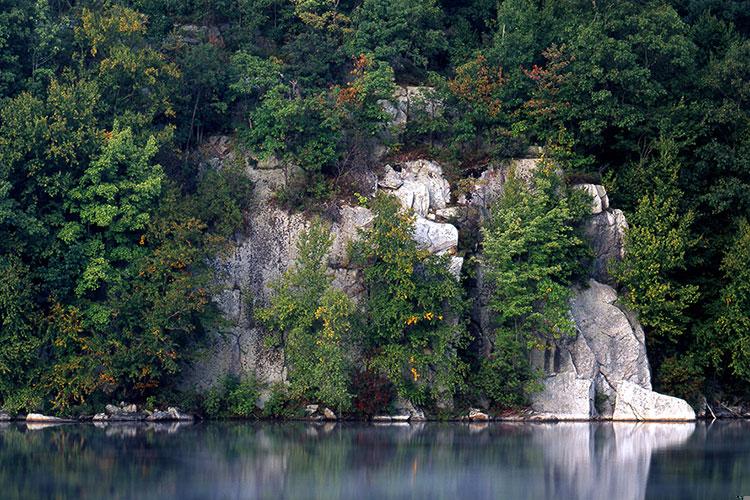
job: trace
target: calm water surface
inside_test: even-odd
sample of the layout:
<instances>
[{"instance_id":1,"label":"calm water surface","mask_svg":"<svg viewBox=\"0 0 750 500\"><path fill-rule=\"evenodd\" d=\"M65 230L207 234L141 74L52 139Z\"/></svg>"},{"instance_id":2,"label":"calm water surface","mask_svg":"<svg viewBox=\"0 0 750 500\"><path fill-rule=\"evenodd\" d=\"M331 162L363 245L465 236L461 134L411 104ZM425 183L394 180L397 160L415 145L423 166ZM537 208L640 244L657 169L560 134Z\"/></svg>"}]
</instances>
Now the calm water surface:
<instances>
[{"instance_id":1,"label":"calm water surface","mask_svg":"<svg viewBox=\"0 0 750 500\"><path fill-rule=\"evenodd\" d=\"M76 425L44 426L0 423L0 498L132 498L136 499L269 498L379 499L384 498L475 499L484 498L583 499L696 498L733 499L740 495L750 495L750 422L718 422L711 424L623 424L601 423L514 424L494 423L480 425L431 423L411 425L226 423L139 425Z\"/></svg>"}]
</instances>

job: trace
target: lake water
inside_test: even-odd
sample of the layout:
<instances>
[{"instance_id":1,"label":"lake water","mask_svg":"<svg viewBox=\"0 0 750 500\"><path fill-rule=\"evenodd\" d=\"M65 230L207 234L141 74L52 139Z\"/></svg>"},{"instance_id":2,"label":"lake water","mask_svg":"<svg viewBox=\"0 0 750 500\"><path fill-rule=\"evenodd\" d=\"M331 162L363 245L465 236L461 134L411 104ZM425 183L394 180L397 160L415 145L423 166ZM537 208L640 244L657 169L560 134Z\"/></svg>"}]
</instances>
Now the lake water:
<instances>
[{"instance_id":1,"label":"lake water","mask_svg":"<svg viewBox=\"0 0 750 500\"><path fill-rule=\"evenodd\" d=\"M142 499L263 498L380 499L384 498L473 499L487 498L580 499L698 498L733 499L740 495L750 495L750 422L716 422L712 424L619 423L489 424L431 423L404 425L273 423L218 423L96 426L91 424L50 426L0 423L0 498L125 498Z\"/></svg>"}]
</instances>

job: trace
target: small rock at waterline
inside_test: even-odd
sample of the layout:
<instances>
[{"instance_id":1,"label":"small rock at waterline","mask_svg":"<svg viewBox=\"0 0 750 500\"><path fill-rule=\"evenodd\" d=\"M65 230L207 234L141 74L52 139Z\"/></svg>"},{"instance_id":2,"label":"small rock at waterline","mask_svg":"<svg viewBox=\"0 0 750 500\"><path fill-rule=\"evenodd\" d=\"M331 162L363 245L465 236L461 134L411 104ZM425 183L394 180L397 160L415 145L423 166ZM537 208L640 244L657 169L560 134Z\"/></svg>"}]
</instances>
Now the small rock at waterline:
<instances>
[{"instance_id":1,"label":"small rock at waterline","mask_svg":"<svg viewBox=\"0 0 750 500\"><path fill-rule=\"evenodd\" d=\"M8 413L4 412L0 412L0 422L11 421L12 419L12 418Z\"/></svg>"},{"instance_id":2,"label":"small rock at waterline","mask_svg":"<svg viewBox=\"0 0 750 500\"><path fill-rule=\"evenodd\" d=\"M35 413L31 413L26 416L26 422L46 422L50 423L61 422L71 422L71 420L62 418Z\"/></svg>"},{"instance_id":3,"label":"small rock at waterline","mask_svg":"<svg viewBox=\"0 0 750 500\"><path fill-rule=\"evenodd\" d=\"M470 421L488 421L490 416L480 410L476 409L471 409L468 416Z\"/></svg>"},{"instance_id":4,"label":"small rock at waterline","mask_svg":"<svg viewBox=\"0 0 750 500\"><path fill-rule=\"evenodd\" d=\"M165 411L156 409L144 419L150 422L161 421L191 421L195 419L193 415L181 412L177 407L170 407Z\"/></svg>"},{"instance_id":5,"label":"small rock at waterline","mask_svg":"<svg viewBox=\"0 0 750 500\"><path fill-rule=\"evenodd\" d=\"M337 420L337 416L336 415L333 411L328 408L324 408L323 413L327 421L328 420Z\"/></svg>"}]
</instances>

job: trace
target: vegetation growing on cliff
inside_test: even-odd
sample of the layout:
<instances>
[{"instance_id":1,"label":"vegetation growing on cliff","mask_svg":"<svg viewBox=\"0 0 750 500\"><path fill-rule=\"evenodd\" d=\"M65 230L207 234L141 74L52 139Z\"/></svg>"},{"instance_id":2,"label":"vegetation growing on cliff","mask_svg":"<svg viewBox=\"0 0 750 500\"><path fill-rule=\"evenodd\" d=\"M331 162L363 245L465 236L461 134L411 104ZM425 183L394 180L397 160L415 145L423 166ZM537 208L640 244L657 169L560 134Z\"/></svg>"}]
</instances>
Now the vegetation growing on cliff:
<instances>
[{"instance_id":1,"label":"vegetation growing on cliff","mask_svg":"<svg viewBox=\"0 0 750 500\"><path fill-rule=\"evenodd\" d=\"M578 233L578 225L589 213L590 202L581 191L561 194L561 180L553 164L543 163L530 179L525 180L514 172L504 186L503 194L491 209L491 216L483 228L483 256L486 278L492 289L489 307L495 314L493 320L494 334L486 356L480 362L477 383L488 399L502 407L523 405L536 378L529 364L529 349L545 349L547 343L575 333L574 325L569 313L570 287L581 274L587 247Z\"/></svg>"},{"instance_id":2,"label":"vegetation growing on cliff","mask_svg":"<svg viewBox=\"0 0 750 500\"><path fill-rule=\"evenodd\" d=\"M108 0L61 3L26 0L4 0L0 15L0 271L0 405L10 410L66 410L115 399L144 399L173 389L179 371L199 347L205 330L217 327L209 262L240 227L250 185L238 171L200 168L192 152L208 135L235 132L254 157L277 156L301 166L304 177L278 199L293 207L317 208L333 196L347 196L354 174L372 171L372 152L384 141L405 155L414 150L439 157L457 178L473 175L489 162L513 156L532 144L542 145L569 180L605 180L614 204L629 214L628 257L617 271L626 299L642 318L658 386L678 395L702 392L748 397L747 296L743 280L750 201L750 21L744 1L487 0L381 0L325 1L225 0L194 2ZM400 274L368 275L371 298L366 306L373 368L387 374L401 395L433 401L462 387L463 365L454 353L461 325L423 317L445 299L458 317L460 290L402 239L381 248L377 231L403 228L375 228L366 257L373 266L386 266L391 251L399 255ZM536 305L547 283L555 293L547 309L516 308L507 288L526 268L499 252L494 253L499 285L495 306L504 321L519 317L564 326L558 308L579 255L572 244L552 262L535 246L549 280L522 289ZM379 101L390 96L396 83L431 85L440 111L414 114L402 135L392 134ZM328 296L314 322L339 322L349 310L341 297ZM436 386L421 385L432 364L452 367ZM418 381L396 375L405 368L393 359L413 355ZM507 237L492 224L486 231L488 248ZM442 284L428 294L422 282L435 279ZM536 219L527 213L524 228L532 231ZM552 231L567 245L573 236ZM494 221L513 211L504 205ZM567 228L575 216L558 217ZM391 288L407 296L385 296Z\"/></svg>"},{"instance_id":3,"label":"vegetation growing on cliff","mask_svg":"<svg viewBox=\"0 0 750 500\"><path fill-rule=\"evenodd\" d=\"M332 242L328 228L318 219L301 236L297 247L298 255L294 265L274 286L274 293L269 306L258 311L255 317L277 336L269 339L274 347L283 348L288 374L290 398L301 401L316 401L334 408L339 412L349 410L351 405L349 386L351 367L351 352L354 345L351 328L354 305L349 297L331 285L333 277L329 275L326 263L326 257Z\"/></svg>"}]
</instances>

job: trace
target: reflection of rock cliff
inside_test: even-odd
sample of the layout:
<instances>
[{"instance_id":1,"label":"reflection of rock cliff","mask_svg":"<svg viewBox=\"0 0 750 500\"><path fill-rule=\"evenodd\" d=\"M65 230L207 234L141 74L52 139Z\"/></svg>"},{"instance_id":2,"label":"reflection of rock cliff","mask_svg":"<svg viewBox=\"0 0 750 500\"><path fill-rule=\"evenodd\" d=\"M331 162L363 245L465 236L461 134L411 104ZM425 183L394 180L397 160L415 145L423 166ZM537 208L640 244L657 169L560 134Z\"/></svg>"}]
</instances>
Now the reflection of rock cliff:
<instances>
[{"instance_id":1,"label":"reflection of rock cliff","mask_svg":"<svg viewBox=\"0 0 750 500\"><path fill-rule=\"evenodd\" d=\"M627 224L621 211L611 208L605 189L600 185L583 184L578 186L592 196L592 214L583 229L593 249L592 278L587 285L575 290L570 312L578 328L577 337L561 340L533 356L533 363L547 374L544 391L534 397L533 408L537 413L563 419L588 419L594 417L629 419L692 419L695 415L686 403L652 392L643 331L634 315L622 308L606 270L609 262L623 256L623 235ZM294 262L297 238L308 223L303 214L292 215L271 203L273 193L295 175L295 169L273 162L257 162L242 158L255 185L254 205L247 215L247 232L236 244L232 255L217 265L226 279L227 289L219 298L220 305L233 326L228 334L216 339L205 361L190 377L192 384L211 385L224 373L255 373L261 380L270 382L284 379L283 353L264 347L264 333L253 321L252 309L268 302L270 292L269 284ZM413 210L416 217L414 236L420 247L433 253L449 255L452 270L458 277L464 264L464 253L475 253L476 261L482 263L476 243L459 242L459 234L475 242L478 228L493 201L500 195L511 170L523 178L528 178L537 166L536 151L531 150L528 158L509 161L490 167L458 196L453 194L439 164L426 160L409 161L385 166L368 195L379 189L393 194L405 208ZM367 208L342 205L330 211L334 241L329 257L329 266L335 278L334 284L356 299L362 292L361 271L349 262L348 247L360 229L369 226L373 216ZM469 294L473 300L472 329L480 354L488 352L493 317L488 307L489 291L482 279L482 269L480 264L469 284ZM218 169L225 162L238 160L226 139L213 139L216 146L208 163Z\"/></svg>"},{"instance_id":2,"label":"reflection of rock cliff","mask_svg":"<svg viewBox=\"0 0 750 500\"><path fill-rule=\"evenodd\" d=\"M534 427L533 438L536 444L545 450L543 458L547 474L544 480L555 481L555 485L549 485L550 491L554 490L557 498L598 499L603 498L618 498L641 499L645 497L652 454L659 450L678 447L688 441L695 430L695 423L663 424L652 424L615 422L598 424L571 423L543 424Z\"/></svg>"}]
</instances>

